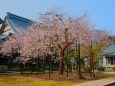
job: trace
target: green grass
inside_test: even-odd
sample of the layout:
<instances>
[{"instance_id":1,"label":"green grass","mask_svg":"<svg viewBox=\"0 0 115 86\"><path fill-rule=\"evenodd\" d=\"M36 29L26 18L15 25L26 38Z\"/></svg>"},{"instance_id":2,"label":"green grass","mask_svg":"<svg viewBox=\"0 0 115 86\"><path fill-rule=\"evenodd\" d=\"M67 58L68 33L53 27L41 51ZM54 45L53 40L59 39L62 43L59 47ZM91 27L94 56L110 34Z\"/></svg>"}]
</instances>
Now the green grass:
<instances>
[{"instance_id":1,"label":"green grass","mask_svg":"<svg viewBox=\"0 0 115 86\"><path fill-rule=\"evenodd\" d=\"M99 73L95 73L97 74L103 77L103 78L107 78L115 76L115 72L97 72Z\"/></svg>"},{"instance_id":2,"label":"green grass","mask_svg":"<svg viewBox=\"0 0 115 86\"><path fill-rule=\"evenodd\" d=\"M25 76L15 75L0 75L0 86L72 86L70 85L86 82L83 80L81 80L77 82L73 81L60 81L48 80L44 80L40 79L35 76L30 75L32 76L28 75L30 76L24 75Z\"/></svg>"},{"instance_id":3,"label":"green grass","mask_svg":"<svg viewBox=\"0 0 115 86\"><path fill-rule=\"evenodd\" d=\"M49 80L50 79L46 80L45 78L45 80L40 77L43 75L37 75L33 74L35 75L27 74L22 75L18 74L9 74L5 75L0 75L0 86L72 86L72 85L81 83L89 81L90 80L77 80L73 81L71 80L67 81L63 81ZM115 71L114 73L110 72L111 73L96 73L100 76L103 76L103 78L107 78L113 76L115 76Z\"/></svg>"}]
</instances>

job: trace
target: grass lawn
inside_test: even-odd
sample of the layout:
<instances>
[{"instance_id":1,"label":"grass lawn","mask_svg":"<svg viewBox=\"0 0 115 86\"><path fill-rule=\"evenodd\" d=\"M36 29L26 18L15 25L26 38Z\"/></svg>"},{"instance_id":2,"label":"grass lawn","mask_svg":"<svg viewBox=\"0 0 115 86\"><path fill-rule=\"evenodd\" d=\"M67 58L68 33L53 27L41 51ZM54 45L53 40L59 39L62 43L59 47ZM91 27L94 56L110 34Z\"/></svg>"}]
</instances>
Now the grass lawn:
<instances>
[{"instance_id":1,"label":"grass lawn","mask_svg":"<svg viewBox=\"0 0 115 86\"><path fill-rule=\"evenodd\" d=\"M91 80L82 80L74 79L76 80L71 79L71 75L69 75L68 79L67 76L65 81L64 79L66 78L63 76L64 78L60 80L61 79L56 78L58 77L63 78L58 75L54 74L55 76L52 75L53 78L48 78L48 74L39 74L37 75L33 74L35 75L27 74L22 75L18 74L10 74L6 75L0 75L0 86L70 86L76 84L86 82ZM103 78L112 77L110 76L115 76L115 73L97 73L98 75L103 76L105 77ZM73 75L73 76L77 77L74 75Z\"/></svg>"},{"instance_id":2,"label":"grass lawn","mask_svg":"<svg viewBox=\"0 0 115 86\"><path fill-rule=\"evenodd\" d=\"M82 83L88 81L86 80L73 81L69 80L71 81L63 81L49 80L51 79L45 80L47 79L43 80L45 79L40 79L40 78L34 75L22 75L24 76L18 75L0 75L0 86L70 86L74 84Z\"/></svg>"},{"instance_id":3,"label":"grass lawn","mask_svg":"<svg viewBox=\"0 0 115 86\"><path fill-rule=\"evenodd\" d=\"M34 77L30 77L29 75L29 77L25 76L3 76L1 77L0 78L0 86L60 86L58 85L63 86L61 85L65 86L69 86L73 83L71 82L58 82L50 80L41 80Z\"/></svg>"},{"instance_id":4,"label":"grass lawn","mask_svg":"<svg viewBox=\"0 0 115 86\"><path fill-rule=\"evenodd\" d=\"M103 78L107 78L115 76L115 72L102 72L98 73L95 74L97 74L103 77Z\"/></svg>"}]
</instances>

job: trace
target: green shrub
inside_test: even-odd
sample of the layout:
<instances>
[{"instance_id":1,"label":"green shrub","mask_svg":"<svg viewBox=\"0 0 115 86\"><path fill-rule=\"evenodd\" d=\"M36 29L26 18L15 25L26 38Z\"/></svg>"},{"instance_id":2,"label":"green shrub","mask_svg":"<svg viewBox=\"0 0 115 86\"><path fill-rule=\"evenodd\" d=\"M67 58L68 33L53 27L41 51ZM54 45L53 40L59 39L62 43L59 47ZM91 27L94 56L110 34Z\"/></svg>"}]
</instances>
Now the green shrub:
<instances>
[{"instance_id":1,"label":"green shrub","mask_svg":"<svg viewBox=\"0 0 115 86\"><path fill-rule=\"evenodd\" d=\"M5 65L0 65L0 72L3 72L1 73L6 72L8 71L8 67Z\"/></svg>"}]
</instances>

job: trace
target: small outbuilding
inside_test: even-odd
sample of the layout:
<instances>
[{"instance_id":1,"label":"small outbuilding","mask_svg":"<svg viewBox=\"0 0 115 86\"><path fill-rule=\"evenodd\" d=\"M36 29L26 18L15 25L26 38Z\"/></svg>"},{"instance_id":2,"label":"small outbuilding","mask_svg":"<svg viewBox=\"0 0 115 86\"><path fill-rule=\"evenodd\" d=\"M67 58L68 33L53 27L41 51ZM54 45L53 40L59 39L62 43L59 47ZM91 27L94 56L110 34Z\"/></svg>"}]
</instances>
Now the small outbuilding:
<instances>
[{"instance_id":1,"label":"small outbuilding","mask_svg":"<svg viewBox=\"0 0 115 86\"><path fill-rule=\"evenodd\" d=\"M102 60L102 67L104 67L106 71L114 70L115 66L115 44L111 44L111 45L107 47L104 51L103 50L101 54L104 56L101 58Z\"/></svg>"}]
</instances>

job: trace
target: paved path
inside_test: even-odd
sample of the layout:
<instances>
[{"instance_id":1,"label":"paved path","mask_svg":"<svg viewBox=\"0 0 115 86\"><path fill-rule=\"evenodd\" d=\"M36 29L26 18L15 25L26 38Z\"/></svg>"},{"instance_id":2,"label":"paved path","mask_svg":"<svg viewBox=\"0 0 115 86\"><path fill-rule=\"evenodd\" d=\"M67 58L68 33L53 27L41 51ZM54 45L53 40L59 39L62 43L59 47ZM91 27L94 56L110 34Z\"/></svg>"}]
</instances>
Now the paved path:
<instances>
[{"instance_id":1,"label":"paved path","mask_svg":"<svg viewBox=\"0 0 115 86\"><path fill-rule=\"evenodd\" d=\"M115 77L110 77L112 78L108 78L97 80L92 81L83 83L82 84L72 85L75 86L103 86L113 83L115 83Z\"/></svg>"}]
</instances>

